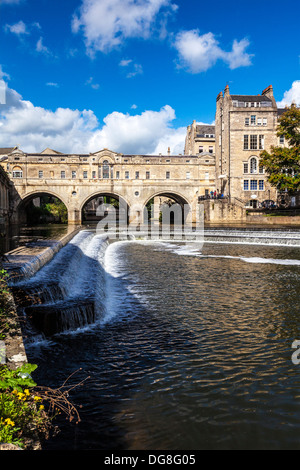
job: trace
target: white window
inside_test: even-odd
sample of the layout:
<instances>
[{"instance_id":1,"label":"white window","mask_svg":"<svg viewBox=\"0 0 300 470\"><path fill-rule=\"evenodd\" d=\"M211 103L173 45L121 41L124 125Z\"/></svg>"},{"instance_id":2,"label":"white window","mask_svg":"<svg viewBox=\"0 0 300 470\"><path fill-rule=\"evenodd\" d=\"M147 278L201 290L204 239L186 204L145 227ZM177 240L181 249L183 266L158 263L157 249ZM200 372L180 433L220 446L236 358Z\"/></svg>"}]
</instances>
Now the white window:
<instances>
[{"instance_id":1,"label":"white window","mask_svg":"<svg viewBox=\"0 0 300 470\"><path fill-rule=\"evenodd\" d=\"M209 180L209 172L206 172L205 175L205 180Z\"/></svg>"},{"instance_id":2,"label":"white window","mask_svg":"<svg viewBox=\"0 0 300 470\"><path fill-rule=\"evenodd\" d=\"M262 125L262 118L258 118L257 121L257 125L260 126Z\"/></svg>"},{"instance_id":3,"label":"white window","mask_svg":"<svg viewBox=\"0 0 300 470\"><path fill-rule=\"evenodd\" d=\"M83 171L83 178L86 179L88 178L88 172L87 171Z\"/></svg>"},{"instance_id":4,"label":"white window","mask_svg":"<svg viewBox=\"0 0 300 470\"><path fill-rule=\"evenodd\" d=\"M186 172L186 179L190 179L190 172Z\"/></svg>"},{"instance_id":5,"label":"white window","mask_svg":"<svg viewBox=\"0 0 300 470\"><path fill-rule=\"evenodd\" d=\"M72 171L72 179L76 179L76 171Z\"/></svg>"},{"instance_id":6,"label":"white window","mask_svg":"<svg viewBox=\"0 0 300 470\"><path fill-rule=\"evenodd\" d=\"M267 124L267 118L263 118L263 126L266 126Z\"/></svg>"},{"instance_id":7,"label":"white window","mask_svg":"<svg viewBox=\"0 0 300 470\"><path fill-rule=\"evenodd\" d=\"M250 160L250 172L251 174L256 173L257 173L257 161L256 157L252 157Z\"/></svg>"},{"instance_id":8,"label":"white window","mask_svg":"<svg viewBox=\"0 0 300 470\"><path fill-rule=\"evenodd\" d=\"M66 176L65 171L61 171L61 179L65 179Z\"/></svg>"},{"instance_id":9,"label":"white window","mask_svg":"<svg viewBox=\"0 0 300 470\"><path fill-rule=\"evenodd\" d=\"M264 149L264 135L259 135L259 149L262 150Z\"/></svg>"},{"instance_id":10,"label":"white window","mask_svg":"<svg viewBox=\"0 0 300 470\"><path fill-rule=\"evenodd\" d=\"M248 163L244 163L243 167L244 165L244 174L248 174L248 171L249 167Z\"/></svg>"},{"instance_id":11,"label":"white window","mask_svg":"<svg viewBox=\"0 0 300 470\"><path fill-rule=\"evenodd\" d=\"M38 172L38 176L41 180L43 177L43 172L44 171L40 170Z\"/></svg>"},{"instance_id":12,"label":"white window","mask_svg":"<svg viewBox=\"0 0 300 470\"><path fill-rule=\"evenodd\" d=\"M129 179L129 171L125 171L125 179Z\"/></svg>"},{"instance_id":13,"label":"white window","mask_svg":"<svg viewBox=\"0 0 300 470\"><path fill-rule=\"evenodd\" d=\"M245 126L249 126L250 121L249 117L246 117L245 120Z\"/></svg>"},{"instance_id":14,"label":"white window","mask_svg":"<svg viewBox=\"0 0 300 470\"><path fill-rule=\"evenodd\" d=\"M13 178L23 178L23 171L21 170L13 170Z\"/></svg>"}]
</instances>

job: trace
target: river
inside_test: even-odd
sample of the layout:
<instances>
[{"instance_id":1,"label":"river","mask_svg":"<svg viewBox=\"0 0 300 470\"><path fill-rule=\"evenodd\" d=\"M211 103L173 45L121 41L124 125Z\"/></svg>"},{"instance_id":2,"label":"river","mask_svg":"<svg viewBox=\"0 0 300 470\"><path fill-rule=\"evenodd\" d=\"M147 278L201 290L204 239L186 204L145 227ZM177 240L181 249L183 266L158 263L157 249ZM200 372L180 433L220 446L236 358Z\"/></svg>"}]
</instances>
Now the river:
<instances>
[{"instance_id":1,"label":"river","mask_svg":"<svg viewBox=\"0 0 300 470\"><path fill-rule=\"evenodd\" d=\"M82 386L74 389L70 396L79 410L81 421L77 424L66 421L64 415L57 418L61 433L42 444L45 450L159 450L244 449L299 449L300 413L299 375L300 367L292 362L292 342L299 338L300 276L300 230L272 230L211 229L201 251L196 245L177 242L136 240L108 243L100 236L89 230L83 230L47 265L31 279L26 280L22 287L30 288L50 281L59 283L64 299L49 298L48 303L62 309L75 304L73 310L68 309L69 321L64 318L62 331L48 338L33 332L25 343L29 362L39 364L34 376L39 385L59 387L72 372L71 384L87 378ZM76 305L87 298L94 303L96 318L76 328Z\"/></svg>"}]
</instances>

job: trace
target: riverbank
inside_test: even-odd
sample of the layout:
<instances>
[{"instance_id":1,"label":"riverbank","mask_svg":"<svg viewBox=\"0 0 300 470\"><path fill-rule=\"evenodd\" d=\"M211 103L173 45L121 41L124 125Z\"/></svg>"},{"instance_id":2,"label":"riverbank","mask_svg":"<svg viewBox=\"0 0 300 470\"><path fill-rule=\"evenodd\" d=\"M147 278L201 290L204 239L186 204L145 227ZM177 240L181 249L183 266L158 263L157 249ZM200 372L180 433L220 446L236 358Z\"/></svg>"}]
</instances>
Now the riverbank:
<instances>
[{"instance_id":1,"label":"riverbank","mask_svg":"<svg viewBox=\"0 0 300 470\"><path fill-rule=\"evenodd\" d=\"M53 258L56 253L62 248L80 231L80 227L67 229L67 233L56 239L50 240L32 240L24 246L21 246L5 254L3 258L2 269L8 273L7 282L13 282L21 277L25 277L32 275ZM2 313L5 324L5 330L1 336L2 340L0 346L0 364L5 365L10 371L16 371L23 366L28 363L26 352L23 340L22 328L13 295L8 288L1 291L1 295L3 298L4 311ZM41 450L40 443L38 439L30 439L26 445L26 450ZM0 442L0 450L21 450L21 449L5 442ZM14 421L10 420L11 424Z\"/></svg>"}]
</instances>

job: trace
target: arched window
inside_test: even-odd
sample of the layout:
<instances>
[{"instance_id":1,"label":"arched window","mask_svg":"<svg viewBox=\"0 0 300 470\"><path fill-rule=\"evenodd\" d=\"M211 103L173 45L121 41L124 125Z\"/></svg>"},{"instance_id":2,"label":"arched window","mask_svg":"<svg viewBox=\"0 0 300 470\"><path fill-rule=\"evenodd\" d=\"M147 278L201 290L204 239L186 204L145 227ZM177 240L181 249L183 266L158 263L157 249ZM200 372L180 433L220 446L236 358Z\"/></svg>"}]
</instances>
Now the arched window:
<instances>
[{"instance_id":1,"label":"arched window","mask_svg":"<svg viewBox=\"0 0 300 470\"><path fill-rule=\"evenodd\" d=\"M13 178L23 178L23 172L21 168L19 167L14 167L12 171L12 174Z\"/></svg>"},{"instance_id":2,"label":"arched window","mask_svg":"<svg viewBox=\"0 0 300 470\"><path fill-rule=\"evenodd\" d=\"M106 159L104 162L103 160L102 169L103 179L109 179L110 177L110 166L108 161Z\"/></svg>"},{"instance_id":3,"label":"arched window","mask_svg":"<svg viewBox=\"0 0 300 470\"><path fill-rule=\"evenodd\" d=\"M258 165L257 163L257 159L256 157L252 157L250 160L250 173L257 173L257 169Z\"/></svg>"}]
</instances>

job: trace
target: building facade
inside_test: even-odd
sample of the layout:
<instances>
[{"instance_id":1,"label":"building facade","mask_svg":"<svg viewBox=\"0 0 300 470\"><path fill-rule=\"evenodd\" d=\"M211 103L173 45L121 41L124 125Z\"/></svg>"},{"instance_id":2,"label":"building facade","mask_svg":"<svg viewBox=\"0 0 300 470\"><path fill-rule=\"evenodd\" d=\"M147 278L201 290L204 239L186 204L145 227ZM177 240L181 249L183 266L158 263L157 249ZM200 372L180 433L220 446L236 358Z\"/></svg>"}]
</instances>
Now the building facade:
<instances>
[{"instance_id":1,"label":"building facade","mask_svg":"<svg viewBox=\"0 0 300 470\"><path fill-rule=\"evenodd\" d=\"M214 155L207 153L195 155L126 155L105 149L89 154L64 154L49 148L40 153L26 153L16 147L0 162L9 175L15 190L14 206L20 214L23 202L36 199L43 194L49 194L60 199L67 206L69 223L81 223L83 208L93 199L105 196L114 197L123 201L129 209L132 217L141 212L148 202L154 198L156 202L156 206L170 199L181 205L187 204L190 208L189 220L196 220L196 215L199 208L199 197L203 196L215 187L214 175L215 171Z\"/></svg>"},{"instance_id":2,"label":"building facade","mask_svg":"<svg viewBox=\"0 0 300 470\"><path fill-rule=\"evenodd\" d=\"M265 200L277 200L277 190L268 183L265 171L260 165L260 153L264 150L270 151L271 146L284 145L284 142L277 135L278 118L284 110L278 109L273 94L272 86L267 87L260 95L231 95L228 84L223 92L219 93L216 102L215 129L216 143L216 189L231 200L236 200L248 207L256 208Z\"/></svg>"}]
</instances>

